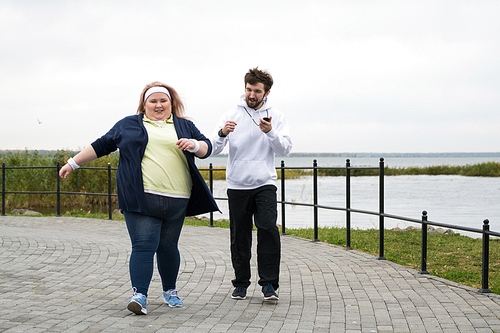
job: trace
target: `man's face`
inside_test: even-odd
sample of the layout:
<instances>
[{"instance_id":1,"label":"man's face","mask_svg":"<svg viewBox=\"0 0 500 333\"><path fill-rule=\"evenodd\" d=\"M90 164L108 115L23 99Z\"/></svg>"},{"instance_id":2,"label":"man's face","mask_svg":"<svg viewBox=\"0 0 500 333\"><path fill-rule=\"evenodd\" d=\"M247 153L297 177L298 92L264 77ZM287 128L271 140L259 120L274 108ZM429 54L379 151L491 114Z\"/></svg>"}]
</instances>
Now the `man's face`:
<instances>
[{"instance_id":1,"label":"man's face","mask_svg":"<svg viewBox=\"0 0 500 333\"><path fill-rule=\"evenodd\" d=\"M258 83L254 85L247 83L245 89L245 100L248 106L253 109L258 110L263 104L263 100L270 92L270 90L266 94L264 88L264 84L260 82L259 82Z\"/></svg>"}]
</instances>

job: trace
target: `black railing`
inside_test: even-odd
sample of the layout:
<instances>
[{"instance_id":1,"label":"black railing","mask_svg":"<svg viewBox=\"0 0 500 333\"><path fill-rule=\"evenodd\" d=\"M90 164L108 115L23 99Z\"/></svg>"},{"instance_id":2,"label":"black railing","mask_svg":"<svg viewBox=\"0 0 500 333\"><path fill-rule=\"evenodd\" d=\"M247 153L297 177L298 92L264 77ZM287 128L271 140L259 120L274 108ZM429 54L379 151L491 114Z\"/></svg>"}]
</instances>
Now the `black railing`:
<instances>
[{"instance_id":1,"label":"black railing","mask_svg":"<svg viewBox=\"0 0 500 333\"><path fill-rule=\"evenodd\" d=\"M112 197L116 197L118 195L112 193L112 180L113 182L111 171L113 170L117 170L117 168L111 168L111 164L108 163L108 167L80 167L80 169L87 170L108 170L107 181L107 186L108 190L107 193L98 193L76 192L61 191L59 171L61 167L60 166L59 161L56 166L40 166L32 167L26 166L6 167L4 162L2 165L2 216L6 216L5 199L5 194L56 194L56 216L59 217L61 208L61 194L78 195L103 196L108 196L108 212L109 220L112 220ZM6 191L6 170L32 169L56 169L56 191Z\"/></svg>"},{"instance_id":2,"label":"black railing","mask_svg":"<svg viewBox=\"0 0 500 333\"><path fill-rule=\"evenodd\" d=\"M433 226L475 233L482 234L482 286L479 292L484 293L491 293L488 287L489 259L489 236L500 237L500 233L490 231L489 220L484 219L482 229L446 224L428 220L427 212L423 210L421 219L416 219L384 213L384 159L380 158L379 167L355 167L350 165L350 160L346 159L346 167L318 167L315 159L312 167L285 167L285 163L281 160L281 166L277 168L280 172L281 184L281 200L277 202L281 204L281 229L282 235L286 235L286 205L313 207L314 236L313 241L317 243L319 237L318 233L319 227L319 209L346 211L346 249L351 249L351 213L374 215L379 217L379 255L377 259L384 260L384 226L385 218L397 219L422 225L421 256L421 265L420 274L428 274L427 269L427 240L428 226ZM108 170L108 193L97 193L65 192L60 190L59 163L55 166L41 167L6 167L4 162L2 168L2 216L5 216L5 194L57 194L57 212L56 216L60 216L60 198L62 194L108 196L108 217L112 221L112 202L111 197L117 195L111 193L112 181L111 171L117 169L108 164L108 168L96 167L84 167L80 169ZM350 190L351 170L361 170L364 169L379 170L379 212L351 208L351 194ZM57 175L56 191L6 191L5 176L6 170L13 169L34 169L36 168L51 168L56 169ZM345 170L346 180L346 202L345 207L337 207L318 205L318 169L334 169ZM286 174L285 170L293 169L304 170L312 170L313 204L286 201ZM209 188L213 194L213 170L226 171L225 167L214 169L210 162L209 168L199 168L200 171L209 171ZM213 213L210 213L210 226L213 227ZM216 200L229 200L226 198L216 198Z\"/></svg>"},{"instance_id":3,"label":"black railing","mask_svg":"<svg viewBox=\"0 0 500 333\"><path fill-rule=\"evenodd\" d=\"M384 159L380 158L379 167L355 167L350 165L350 160L347 158L345 167L318 167L315 159L312 167L285 167L284 161L281 161L281 166L276 169L280 170L281 186L281 201L277 202L281 204L282 235L286 235L286 205L313 207L313 224L314 242L319 241L318 236L318 209L334 210L346 212L346 249L351 250L351 213L355 213L373 215L379 216L379 253L378 260L385 260L384 253L384 240L385 218L395 219L410 222L417 223L422 225L421 255L421 267L420 274L429 274L427 270L427 244L428 226L433 226L475 233L482 234L482 286L479 292L484 293L491 293L488 287L489 257L489 237L492 236L500 237L500 232L494 232L489 230L489 220L483 220L483 229L479 229L436 222L428 220L427 212L423 210L421 220L385 213L384 202ZM379 170L379 212L356 209L351 208L351 195L350 188L351 170L368 170L366 169ZM346 203L345 207L336 207L321 205L318 204L318 169L326 170L329 169L336 169L345 170L346 178ZM313 204L292 202L286 201L285 182L286 174L285 170L294 170L292 169L307 170L313 170L312 182L313 192ZM213 169L212 163L208 169L199 169L202 170L209 170L209 178L212 185ZM213 226L213 214L210 214L210 226ZM222 171L226 169L217 167L216 171ZM227 200L227 198L214 198L217 200Z\"/></svg>"}]
</instances>

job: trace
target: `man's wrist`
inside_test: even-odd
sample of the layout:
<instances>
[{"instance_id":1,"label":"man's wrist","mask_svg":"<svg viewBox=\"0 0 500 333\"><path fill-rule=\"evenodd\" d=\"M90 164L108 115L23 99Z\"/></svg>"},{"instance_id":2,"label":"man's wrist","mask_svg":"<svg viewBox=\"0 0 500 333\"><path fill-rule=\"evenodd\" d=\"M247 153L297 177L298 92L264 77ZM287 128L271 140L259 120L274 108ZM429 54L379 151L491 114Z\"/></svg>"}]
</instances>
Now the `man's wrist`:
<instances>
[{"instance_id":1,"label":"man's wrist","mask_svg":"<svg viewBox=\"0 0 500 333\"><path fill-rule=\"evenodd\" d=\"M221 128L218 133L218 136L221 137L225 137L228 136L224 134Z\"/></svg>"}]
</instances>

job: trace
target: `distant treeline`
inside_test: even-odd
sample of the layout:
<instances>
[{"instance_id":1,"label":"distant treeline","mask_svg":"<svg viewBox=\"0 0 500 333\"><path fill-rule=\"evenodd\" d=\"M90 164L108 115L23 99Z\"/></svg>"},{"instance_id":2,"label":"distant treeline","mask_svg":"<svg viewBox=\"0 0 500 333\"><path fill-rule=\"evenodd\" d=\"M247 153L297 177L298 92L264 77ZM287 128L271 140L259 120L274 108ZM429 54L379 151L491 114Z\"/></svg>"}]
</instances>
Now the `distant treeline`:
<instances>
[{"instance_id":1,"label":"distant treeline","mask_svg":"<svg viewBox=\"0 0 500 333\"><path fill-rule=\"evenodd\" d=\"M289 157L308 157L312 158L321 157L361 157L365 158L369 157L380 158L399 157L397 158L414 157L500 157L500 152L448 152L426 153L379 153L357 152L346 152L334 153L330 152L326 153L300 152L292 152L286 156ZM49 150L36 150L38 151L30 150L0 150L0 155L12 153L33 153L35 152L39 155L53 155L59 151ZM227 154L220 154L216 157L227 157ZM78 152L73 152L71 153L75 154Z\"/></svg>"},{"instance_id":2,"label":"distant treeline","mask_svg":"<svg viewBox=\"0 0 500 333\"><path fill-rule=\"evenodd\" d=\"M74 156L76 152L61 150L50 153L40 153L36 151L12 152L4 152L0 154L0 164L5 163L5 167L13 167L26 166L33 167L48 166L53 168L47 169L36 168L30 169L12 169L6 170L5 177L6 191L56 191L56 183L57 175L55 166L59 162L62 167L68 158ZM385 176L406 175L452 175L490 177L500 177L500 163L494 162L487 162L478 164L462 166L436 166L424 167L384 168ZM66 179L60 181L61 192L107 193L107 170L91 170L79 169ZM56 207L56 196L45 194L7 194L6 199L6 206L8 210L24 207ZM107 196L64 195L62 201L63 206L79 207L107 206ZM85 165L85 167L94 167L107 168L109 162L112 168L116 168L118 164L119 154L113 153ZM289 179L313 175L313 170L291 169L285 171L285 177ZM318 176L345 176L346 169L318 169ZM351 176L378 176L379 169L351 169ZM215 180L225 180L225 171L214 169L213 176ZM209 176L208 171L201 170L203 176L208 182ZM112 192L116 194L116 183L112 180ZM112 171L113 178L117 171Z\"/></svg>"},{"instance_id":3,"label":"distant treeline","mask_svg":"<svg viewBox=\"0 0 500 333\"><path fill-rule=\"evenodd\" d=\"M494 162L486 162L484 163L461 166L439 166L417 167L406 167L396 168L384 167L384 173L386 176L409 175L457 175L473 177L500 177L500 163ZM379 170L373 169L363 169L359 170L353 169L351 172L351 176L374 176L379 174ZM345 175L345 170L331 169L324 170L318 170L318 174L324 176L338 176Z\"/></svg>"},{"instance_id":4,"label":"distant treeline","mask_svg":"<svg viewBox=\"0 0 500 333\"><path fill-rule=\"evenodd\" d=\"M470 152L462 152L440 153L365 153L346 152L340 153L320 153L299 152L287 154L287 157L359 157L365 158L369 157L380 158L396 157L400 158L411 157L500 157L500 152L478 152L474 153Z\"/></svg>"}]
</instances>

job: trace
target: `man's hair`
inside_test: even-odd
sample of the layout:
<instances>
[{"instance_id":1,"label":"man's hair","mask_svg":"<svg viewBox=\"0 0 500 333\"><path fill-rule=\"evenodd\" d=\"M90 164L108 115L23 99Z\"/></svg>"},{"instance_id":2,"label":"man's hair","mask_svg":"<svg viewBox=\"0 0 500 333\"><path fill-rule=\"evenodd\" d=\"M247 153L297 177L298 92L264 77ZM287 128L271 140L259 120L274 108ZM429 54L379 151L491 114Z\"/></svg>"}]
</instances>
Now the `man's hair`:
<instances>
[{"instance_id":1,"label":"man's hair","mask_svg":"<svg viewBox=\"0 0 500 333\"><path fill-rule=\"evenodd\" d=\"M245 75L245 87L247 83L254 85L258 83L263 83L265 92L266 93L270 90L273 84L273 79L270 73L266 71L259 70L258 67L249 70Z\"/></svg>"}]
</instances>

